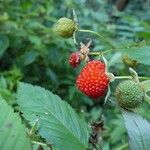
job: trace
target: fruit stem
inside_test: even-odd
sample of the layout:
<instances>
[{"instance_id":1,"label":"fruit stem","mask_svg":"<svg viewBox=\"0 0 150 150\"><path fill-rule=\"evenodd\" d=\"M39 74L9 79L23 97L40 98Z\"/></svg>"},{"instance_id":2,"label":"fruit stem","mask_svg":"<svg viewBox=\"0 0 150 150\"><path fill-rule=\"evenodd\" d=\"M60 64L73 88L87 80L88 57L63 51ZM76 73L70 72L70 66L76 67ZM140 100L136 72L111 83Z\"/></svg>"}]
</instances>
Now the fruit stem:
<instances>
[{"instance_id":1,"label":"fruit stem","mask_svg":"<svg viewBox=\"0 0 150 150\"><path fill-rule=\"evenodd\" d=\"M37 145L47 146L47 144L35 141L32 141L33 144L39 144Z\"/></svg>"},{"instance_id":2,"label":"fruit stem","mask_svg":"<svg viewBox=\"0 0 150 150\"><path fill-rule=\"evenodd\" d=\"M89 55L101 55L111 51L113 50L111 48L110 50L102 51L101 52L97 51L90 52Z\"/></svg>"},{"instance_id":3,"label":"fruit stem","mask_svg":"<svg viewBox=\"0 0 150 150\"><path fill-rule=\"evenodd\" d=\"M76 36L75 31L73 35L73 40L76 45L78 45L77 41L76 40Z\"/></svg>"},{"instance_id":4,"label":"fruit stem","mask_svg":"<svg viewBox=\"0 0 150 150\"><path fill-rule=\"evenodd\" d=\"M50 148L50 150L52 150L53 149L51 144L49 144L51 143L47 144L40 142L35 141L31 141L33 145L34 144L37 144L42 146L46 146Z\"/></svg>"},{"instance_id":5,"label":"fruit stem","mask_svg":"<svg viewBox=\"0 0 150 150\"><path fill-rule=\"evenodd\" d=\"M132 79L132 76L115 76L115 79ZM139 76L138 78L144 80L150 80L150 77L143 77Z\"/></svg>"},{"instance_id":6,"label":"fruit stem","mask_svg":"<svg viewBox=\"0 0 150 150\"><path fill-rule=\"evenodd\" d=\"M125 143L125 144L115 149L118 150L122 150L128 147L128 143Z\"/></svg>"},{"instance_id":7,"label":"fruit stem","mask_svg":"<svg viewBox=\"0 0 150 150\"><path fill-rule=\"evenodd\" d=\"M109 45L112 49L116 49L115 46L111 43L103 36L97 32L90 30L83 29L79 29L76 31L82 32L91 33L96 35L102 39L100 40L102 40Z\"/></svg>"},{"instance_id":8,"label":"fruit stem","mask_svg":"<svg viewBox=\"0 0 150 150\"><path fill-rule=\"evenodd\" d=\"M90 52L89 55L102 55L103 52L99 52L95 51L94 52Z\"/></svg>"}]
</instances>

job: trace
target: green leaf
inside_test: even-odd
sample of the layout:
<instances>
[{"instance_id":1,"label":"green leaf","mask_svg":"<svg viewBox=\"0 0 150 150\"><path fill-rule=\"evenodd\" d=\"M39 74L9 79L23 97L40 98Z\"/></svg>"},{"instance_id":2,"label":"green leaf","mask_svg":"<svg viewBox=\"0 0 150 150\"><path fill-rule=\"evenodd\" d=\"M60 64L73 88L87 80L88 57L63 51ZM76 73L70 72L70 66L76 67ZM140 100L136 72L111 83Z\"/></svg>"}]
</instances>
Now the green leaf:
<instances>
[{"instance_id":1,"label":"green leaf","mask_svg":"<svg viewBox=\"0 0 150 150\"><path fill-rule=\"evenodd\" d=\"M25 127L21 124L21 120L17 114L13 112L13 111L10 106L8 106L6 102L1 98L0 99L0 108L1 112L0 119L0 149L3 150L31 150L31 144L29 140L26 136Z\"/></svg>"},{"instance_id":2,"label":"green leaf","mask_svg":"<svg viewBox=\"0 0 150 150\"><path fill-rule=\"evenodd\" d=\"M129 137L129 148L132 150L149 150L150 146L150 123L148 121L137 114L133 112L131 112L123 111L123 116Z\"/></svg>"},{"instance_id":3,"label":"green leaf","mask_svg":"<svg viewBox=\"0 0 150 150\"><path fill-rule=\"evenodd\" d=\"M22 62L23 60L22 64L25 65L25 66L30 64L34 62L35 60L36 62L37 57L38 59L39 53L38 52L32 51L27 51L21 58Z\"/></svg>"},{"instance_id":4,"label":"green leaf","mask_svg":"<svg viewBox=\"0 0 150 150\"><path fill-rule=\"evenodd\" d=\"M32 43L36 45L41 45L41 41L42 42L40 37L36 36L31 36L30 34L29 38Z\"/></svg>"},{"instance_id":5,"label":"green leaf","mask_svg":"<svg viewBox=\"0 0 150 150\"><path fill-rule=\"evenodd\" d=\"M6 89L7 87L6 79L2 76L0 76L0 89Z\"/></svg>"},{"instance_id":6,"label":"green leaf","mask_svg":"<svg viewBox=\"0 0 150 150\"><path fill-rule=\"evenodd\" d=\"M57 148L63 150L81 150L86 149L88 142L88 135L87 126L84 121L79 118L74 111L70 106L70 105L63 101L56 95L49 91L37 86L33 86L29 84L21 83L19 83L18 91L17 96L17 100L26 119L30 121L30 122L32 126L37 119L39 120L38 125L38 130L39 134Z\"/></svg>"},{"instance_id":7,"label":"green leaf","mask_svg":"<svg viewBox=\"0 0 150 150\"><path fill-rule=\"evenodd\" d=\"M123 49L122 52L127 55L132 59L136 60L140 63L147 65L150 65L150 46L142 46L144 47L136 48Z\"/></svg>"},{"instance_id":8,"label":"green leaf","mask_svg":"<svg viewBox=\"0 0 150 150\"><path fill-rule=\"evenodd\" d=\"M1 58L3 54L8 47L9 45L9 40L7 36L0 34L0 58Z\"/></svg>"}]
</instances>

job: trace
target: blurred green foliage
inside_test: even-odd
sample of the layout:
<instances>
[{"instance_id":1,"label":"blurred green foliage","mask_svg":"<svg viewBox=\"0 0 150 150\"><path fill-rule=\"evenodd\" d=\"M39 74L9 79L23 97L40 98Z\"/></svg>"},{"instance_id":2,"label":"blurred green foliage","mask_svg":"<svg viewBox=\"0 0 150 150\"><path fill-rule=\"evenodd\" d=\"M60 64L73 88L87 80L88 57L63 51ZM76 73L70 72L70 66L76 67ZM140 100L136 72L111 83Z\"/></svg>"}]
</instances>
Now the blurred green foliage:
<instances>
[{"instance_id":1,"label":"blurred green foliage","mask_svg":"<svg viewBox=\"0 0 150 150\"><path fill-rule=\"evenodd\" d=\"M78 73L81 68L73 70L68 63L68 57L72 51L76 51L79 47L75 45L72 39L63 39L59 37L53 32L52 28L55 22L61 17L68 17L72 18L72 8L74 8L77 14L80 28L93 30L100 33L113 43L116 46L121 46L140 43L140 44L149 43L150 35L150 4L148 0L143 1L141 0L129 1L125 9L121 12L117 10L116 1L106 0L80 0L76 1L70 0L43 0L45 1L37 0L0 0L0 93L8 102L12 106L17 110L17 105L15 99L16 86L18 81L22 81L42 86L59 95L63 99L69 102L76 110L79 114L84 115L89 123L96 121L100 118L100 114L103 114L106 129L103 133L103 138L104 150L120 150L127 149L127 142L126 133L119 110L117 109L115 104L116 102L114 94L114 90L117 82L111 84L112 94L106 106L102 106L103 102L96 103L92 101L77 90L75 84L75 79ZM109 61L109 71L117 75L128 75L128 66L124 65L119 51L115 51L107 54L106 57ZM92 38L91 50L100 51L109 49L101 40L96 37L86 33L77 33L77 41L87 42L89 38ZM135 69L140 76L150 76L150 70L148 66L140 64ZM142 107L137 110L144 116L150 120L148 105L145 102Z\"/></svg>"}]
</instances>

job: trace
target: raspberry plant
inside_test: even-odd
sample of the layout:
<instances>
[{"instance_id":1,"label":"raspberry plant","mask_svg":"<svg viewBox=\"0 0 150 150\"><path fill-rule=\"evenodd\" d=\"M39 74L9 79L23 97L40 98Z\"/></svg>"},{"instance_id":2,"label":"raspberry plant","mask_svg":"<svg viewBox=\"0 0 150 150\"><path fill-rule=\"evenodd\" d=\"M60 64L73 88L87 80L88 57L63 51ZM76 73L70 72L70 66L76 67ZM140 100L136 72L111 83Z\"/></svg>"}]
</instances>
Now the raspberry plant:
<instances>
[{"instance_id":1,"label":"raspberry plant","mask_svg":"<svg viewBox=\"0 0 150 150\"><path fill-rule=\"evenodd\" d=\"M147 95L150 90L150 77L138 75L139 71L135 71L138 64L150 65L150 47L147 41L122 45L117 45L101 34L95 31L80 28L80 22L78 22L75 12L73 12L73 18L68 18L64 17L57 20L51 32L56 36L54 40L57 40L57 35L63 38L72 38L71 42L75 50L70 53L70 57L66 58L66 60L70 66L70 70L75 72L73 85L77 92L77 95L81 95L84 97L81 101L87 100L93 104L92 107L97 107L103 111L97 114L98 117L90 123L89 118L92 114L87 106L83 106L82 112L79 108L74 108L67 101L63 100L54 92L38 86L27 83L23 82L16 82L21 80L21 71L16 69L15 66L7 75L10 92L17 88L17 92L13 96L9 97L10 93L6 90L7 86L5 79L1 76L1 88L3 93L2 97L7 97L12 98L16 103L12 103L13 108L11 108L3 98L0 98L0 107L1 111L0 124L0 149L5 150L13 149L14 150L48 149L53 150L98 150L105 149L103 139L103 135L107 129L105 121L108 117L109 123L112 119L105 115L104 114L107 109L112 109L111 104L122 116L119 121L123 120L129 137L129 142L116 150L130 149L133 150L149 150L150 146L150 125L148 121L139 115L136 111L143 104L150 105L150 97ZM115 66L118 60L123 60L122 64L125 63L129 75L121 75L121 72L117 73L117 67L112 71L111 66L114 62ZM31 52L27 52L18 59L25 59L24 64L26 66L39 56L38 52L33 51ZM0 37L1 40L0 45L1 49L0 54L1 58L5 52L9 46L9 31L7 36L2 34ZM31 43L36 45L34 48L39 50L45 46L39 38L33 35L29 37ZM93 42L99 37L99 42L106 46L101 48L101 50L94 50L94 46L98 43ZM47 53L43 52L39 59L43 58L47 68L49 65L46 58ZM0 22L9 21L9 16L4 13L0 19ZM38 24L40 29L46 34L49 30L43 26ZM83 44L81 40L85 41L87 34L91 37L86 44ZM36 32L41 32L33 27L27 32L34 34L30 31L36 30ZM57 81L53 76L54 76L50 68L47 72ZM117 61L112 57L115 52L117 56ZM89 116L85 113L84 109L87 109ZM69 71L66 77L70 80ZM43 37L45 44L48 39ZM113 131L108 131L110 135L113 134ZM26 21L24 26L22 23L20 26L26 27ZM65 41L67 39L61 39L59 42ZM3 28L8 26L2 23ZM31 59L28 58L29 55L33 55ZM42 62L40 62L41 68L43 68ZM40 15L42 15L42 10L40 10ZM66 49L70 49L69 48L66 44ZM30 16L21 16L25 18ZM13 75L13 79L9 78ZM33 78L33 81L38 79Z\"/></svg>"}]
</instances>

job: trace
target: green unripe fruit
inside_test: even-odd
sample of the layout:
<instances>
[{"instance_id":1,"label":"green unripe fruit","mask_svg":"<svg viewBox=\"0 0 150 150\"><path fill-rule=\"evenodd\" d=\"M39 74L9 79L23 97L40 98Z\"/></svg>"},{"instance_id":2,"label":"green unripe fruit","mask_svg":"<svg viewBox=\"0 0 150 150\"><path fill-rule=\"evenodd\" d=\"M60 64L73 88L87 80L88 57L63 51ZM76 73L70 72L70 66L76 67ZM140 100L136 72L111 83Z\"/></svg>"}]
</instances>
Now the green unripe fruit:
<instances>
[{"instance_id":1,"label":"green unripe fruit","mask_svg":"<svg viewBox=\"0 0 150 150\"><path fill-rule=\"evenodd\" d=\"M144 101L145 93L143 89L141 88L139 84L132 80L127 80L122 82L117 86L116 91L116 95L118 102L118 103L122 108L130 110L131 109L133 109L139 106L140 106L140 104Z\"/></svg>"},{"instance_id":2,"label":"green unripe fruit","mask_svg":"<svg viewBox=\"0 0 150 150\"><path fill-rule=\"evenodd\" d=\"M62 18L60 18L57 22L54 27L54 31L60 36L65 38L69 38L73 36L73 34L77 28L77 27L76 23L72 20L68 18L64 17Z\"/></svg>"}]
</instances>

